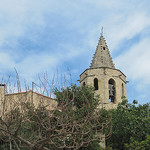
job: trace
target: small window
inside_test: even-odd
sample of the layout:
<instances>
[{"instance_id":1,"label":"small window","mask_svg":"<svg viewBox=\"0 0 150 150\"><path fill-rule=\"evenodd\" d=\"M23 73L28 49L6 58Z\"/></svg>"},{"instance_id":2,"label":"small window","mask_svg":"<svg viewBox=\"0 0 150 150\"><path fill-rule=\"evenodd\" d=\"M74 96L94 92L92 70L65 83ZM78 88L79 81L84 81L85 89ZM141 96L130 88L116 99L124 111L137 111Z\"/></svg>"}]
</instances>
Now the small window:
<instances>
[{"instance_id":1,"label":"small window","mask_svg":"<svg viewBox=\"0 0 150 150\"><path fill-rule=\"evenodd\" d=\"M83 84L84 87L86 85L84 81Z\"/></svg>"},{"instance_id":2,"label":"small window","mask_svg":"<svg viewBox=\"0 0 150 150\"><path fill-rule=\"evenodd\" d=\"M105 47L103 47L103 50L105 50Z\"/></svg>"},{"instance_id":3,"label":"small window","mask_svg":"<svg viewBox=\"0 0 150 150\"><path fill-rule=\"evenodd\" d=\"M116 93L115 86L115 81L112 79L110 79L108 83L109 89L109 102L115 102L115 97Z\"/></svg>"},{"instance_id":4,"label":"small window","mask_svg":"<svg viewBox=\"0 0 150 150\"><path fill-rule=\"evenodd\" d=\"M94 80L94 86L95 90L98 90L98 79L96 77Z\"/></svg>"},{"instance_id":5,"label":"small window","mask_svg":"<svg viewBox=\"0 0 150 150\"><path fill-rule=\"evenodd\" d=\"M124 96L124 86L122 82L122 96Z\"/></svg>"}]
</instances>

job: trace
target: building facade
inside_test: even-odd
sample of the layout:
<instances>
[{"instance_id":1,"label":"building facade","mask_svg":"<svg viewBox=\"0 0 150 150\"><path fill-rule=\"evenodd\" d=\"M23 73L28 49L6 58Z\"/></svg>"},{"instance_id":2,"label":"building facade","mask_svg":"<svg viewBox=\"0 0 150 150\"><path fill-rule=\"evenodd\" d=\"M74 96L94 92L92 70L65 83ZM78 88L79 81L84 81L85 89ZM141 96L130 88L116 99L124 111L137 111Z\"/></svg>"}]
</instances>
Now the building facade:
<instances>
[{"instance_id":1,"label":"building facade","mask_svg":"<svg viewBox=\"0 0 150 150\"><path fill-rule=\"evenodd\" d=\"M6 89L5 91L6 85L4 84L0 84L0 116L2 116L14 109L20 107L18 108L22 108L19 110L23 110L24 105L27 101L28 102L34 105L35 109L36 108L39 106L45 107L49 110L53 110L57 108L57 103L53 98L43 95L39 93L34 92L31 90L25 92L21 92L8 94L5 93Z\"/></svg>"}]
</instances>

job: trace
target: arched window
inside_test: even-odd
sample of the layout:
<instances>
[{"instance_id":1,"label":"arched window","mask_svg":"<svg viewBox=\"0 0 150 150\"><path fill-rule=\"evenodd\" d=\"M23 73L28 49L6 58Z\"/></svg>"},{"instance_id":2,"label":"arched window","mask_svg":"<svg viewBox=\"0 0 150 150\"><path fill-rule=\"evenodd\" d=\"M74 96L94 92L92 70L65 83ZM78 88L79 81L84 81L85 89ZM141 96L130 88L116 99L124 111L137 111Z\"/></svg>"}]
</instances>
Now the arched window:
<instances>
[{"instance_id":1,"label":"arched window","mask_svg":"<svg viewBox=\"0 0 150 150\"><path fill-rule=\"evenodd\" d=\"M124 86L122 82L122 96L124 96Z\"/></svg>"},{"instance_id":2,"label":"arched window","mask_svg":"<svg viewBox=\"0 0 150 150\"><path fill-rule=\"evenodd\" d=\"M98 90L98 79L96 77L94 80L94 86L95 90Z\"/></svg>"},{"instance_id":3,"label":"arched window","mask_svg":"<svg viewBox=\"0 0 150 150\"><path fill-rule=\"evenodd\" d=\"M83 84L84 87L86 85L84 81Z\"/></svg>"},{"instance_id":4,"label":"arched window","mask_svg":"<svg viewBox=\"0 0 150 150\"><path fill-rule=\"evenodd\" d=\"M115 88L115 81L112 79L110 79L108 83L109 89L109 102L115 102L116 89Z\"/></svg>"}]
</instances>

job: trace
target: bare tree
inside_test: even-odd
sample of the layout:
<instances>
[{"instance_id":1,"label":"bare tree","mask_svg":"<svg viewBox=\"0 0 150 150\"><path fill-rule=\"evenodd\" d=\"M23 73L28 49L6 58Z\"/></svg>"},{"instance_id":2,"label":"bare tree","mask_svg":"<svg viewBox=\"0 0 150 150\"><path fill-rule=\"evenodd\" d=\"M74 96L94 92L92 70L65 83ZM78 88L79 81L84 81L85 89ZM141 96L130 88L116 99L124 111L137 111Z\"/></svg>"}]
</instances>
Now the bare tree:
<instances>
[{"instance_id":1,"label":"bare tree","mask_svg":"<svg viewBox=\"0 0 150 150\"><path fill-rule=\"evenodd\" d=\"M78 149L82 147L87 147L91 142L95 141L99 142L102 141L103 136L98 136L99 132L100 133L106 134L106 137L110 135L111 127L111 119L110 115L105 112L105 110L98 110L97 107L98 103L98 99L94 97L93 91L87 87L80 88L75 86L70 87L61 91L57 90L55 91L56 97L58 104L57 108L53 110L47 110L46 106L40 105L36 108L33 104L28 102L20 103L21 107L19 106L4 115L0 117L0 131L1 149L4 149L6 147L10 149L10 150L15 149L20 150L24 149L37 150L60 149ZM110 131L106 133L105 132L106 128Z\"/></svg>"}]
</instances>

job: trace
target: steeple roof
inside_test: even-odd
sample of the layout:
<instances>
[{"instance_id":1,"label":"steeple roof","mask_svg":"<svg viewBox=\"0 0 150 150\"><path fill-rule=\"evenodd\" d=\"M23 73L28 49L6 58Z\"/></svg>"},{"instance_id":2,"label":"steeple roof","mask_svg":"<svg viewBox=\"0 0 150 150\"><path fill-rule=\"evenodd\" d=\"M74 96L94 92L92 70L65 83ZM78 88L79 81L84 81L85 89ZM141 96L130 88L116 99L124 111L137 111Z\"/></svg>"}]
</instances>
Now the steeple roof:
<instances>
[{"instance_id":1,"label":"steeple roof","mask_svg":"<svg viewBox=\"0 0 150 150\"><path fill-rule=\"evenodd\" d=\"M90 66L90 68L105 67L114 68L115 70L115 66L112 60L112 56L111 58L110 53L106 42L104 38L102 32L97 46L96 51L93 58L92 62Z\"/></svg>"}]
</instances>

